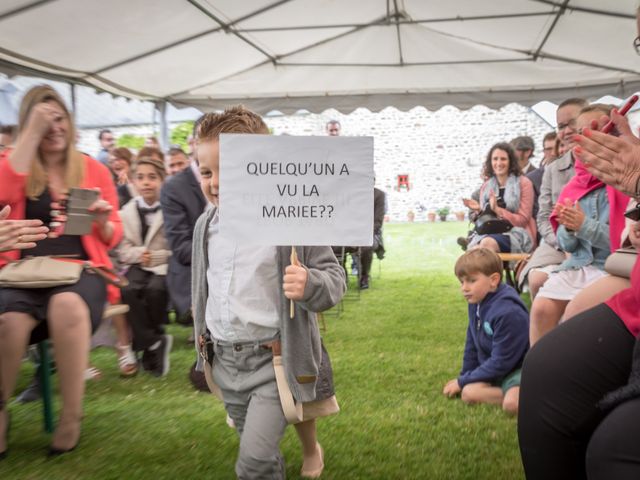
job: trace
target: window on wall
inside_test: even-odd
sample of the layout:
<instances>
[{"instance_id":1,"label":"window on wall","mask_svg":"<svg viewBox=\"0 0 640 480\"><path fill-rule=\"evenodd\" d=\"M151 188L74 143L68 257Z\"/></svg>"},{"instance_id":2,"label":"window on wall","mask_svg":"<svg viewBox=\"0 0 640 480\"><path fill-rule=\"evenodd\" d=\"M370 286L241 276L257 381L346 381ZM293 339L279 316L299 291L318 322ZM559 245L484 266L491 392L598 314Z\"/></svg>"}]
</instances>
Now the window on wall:
<instances>
[{"instance_id":1,"label":"window on wall","mask_svg":"<svg viewBox=\"0 0 640 480\"><path fill-rule=\"evenodd\" d=\"M397 176L397 185L396 189L399 191L403 189L407 191L411 190L410 189L409 176L408 174L400 174L398 175Z\"/></svg>"}]
</instances>

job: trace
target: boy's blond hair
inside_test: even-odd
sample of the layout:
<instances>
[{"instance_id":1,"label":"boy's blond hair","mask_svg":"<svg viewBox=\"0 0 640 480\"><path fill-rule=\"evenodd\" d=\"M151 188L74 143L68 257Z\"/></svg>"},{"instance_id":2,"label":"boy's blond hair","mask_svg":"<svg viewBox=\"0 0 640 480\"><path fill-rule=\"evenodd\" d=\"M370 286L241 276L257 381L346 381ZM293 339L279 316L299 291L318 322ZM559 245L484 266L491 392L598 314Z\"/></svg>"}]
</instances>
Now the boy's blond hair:
<instances>
[{"instance_id":1,"label":"boy's blond hair","mask_svg":"<svg viewBox=\"0 0 640 480\"><path fill-rule=\"evenodd\" d=\"M466 251L457 261L454 268L455 274L459 279L473 274L480 273L489 276L495 273L502 275L503 263L498 255L492 250L485 248L477 248Z\"/></svg>"},{"instance_id":2,"label":"boy's blond hair","mask_svg":"<svg viewBox=\"0 0 640 480\"><path fill-rule=\"evenodd\" d=\"M218 140L220 133L269 134L269 130L267 126L259 115L241 105L226 108L222 113L208 113L204 115L199 125L197 133L197 138L198 142Z\"/></svg>"}]
</instances>

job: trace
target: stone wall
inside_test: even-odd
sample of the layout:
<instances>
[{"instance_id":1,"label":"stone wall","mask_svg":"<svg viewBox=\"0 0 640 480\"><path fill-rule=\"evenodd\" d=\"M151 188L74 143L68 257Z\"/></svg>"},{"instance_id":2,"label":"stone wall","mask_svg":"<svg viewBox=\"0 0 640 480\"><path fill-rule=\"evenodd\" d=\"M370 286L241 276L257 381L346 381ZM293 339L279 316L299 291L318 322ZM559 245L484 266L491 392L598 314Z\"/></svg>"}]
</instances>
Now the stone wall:
<instances>
[{"instance_id":1,"label":"stone wall","mask_svg":"<svg viewBox=\"0 0 640 480\"><path fill-rule=\"evenodd\" d=\"M320 114L302 114L287 116L270 116L265 119L274 134L307 135L325 135L325 124L330 119L340 120L342 127L342 135L351 136L374 136L376 186L387 193L388 213L390 221L406 221L408 212L414 212L416 221L425 221L429 212L447 206L454 212L464 210L460 200L479 186L481 166L491 145L521 135L531 135L536 145L534 164L542 157L542 137L552 128L528 108L511 103L498 111L479 106L463 111L451 106L432 112L418 106L406 113L390 107L375 113L362 108L346 115L330 109ZM97 130L82 130L79 140L79 148L93 155L98 149ZM147 126L111 128L116 136L126 133L145 136L152 134L152 125ZM397 177L400 173L409 175L410 189L397 191Z\"/></svg>"},{"instance_id":2,"label":"stone wall","mask_svg":"<svg viewBox=\"0 0 640 480\"><path fill-rule=\"evenodd\" d=\"M363 108L346 115L330 110L317 114L274 117L267 118L267 122L275 134L308 135L324 135L325 124L330 119L340 120L342 127L342 135L374 136L376 186L387 193L388 213L390 221L406 221L409 211L414 212L416 221L425 221L429 212L447 206L454 212L465 210L461 202L462 196L467 196L480 185L480 172L488 150L496 142L509 140L520 135L529 135L534 139L536 146L534 165L542 156L542 139L552 128L528 108L515 104L510 104L497 111L479 105L463 112L450 105L434 112L418 107L405 113L390 107L375 114ZM397 177L401 174L409 174L410 190L397 190Z\"/></svg>"}]
</instances>

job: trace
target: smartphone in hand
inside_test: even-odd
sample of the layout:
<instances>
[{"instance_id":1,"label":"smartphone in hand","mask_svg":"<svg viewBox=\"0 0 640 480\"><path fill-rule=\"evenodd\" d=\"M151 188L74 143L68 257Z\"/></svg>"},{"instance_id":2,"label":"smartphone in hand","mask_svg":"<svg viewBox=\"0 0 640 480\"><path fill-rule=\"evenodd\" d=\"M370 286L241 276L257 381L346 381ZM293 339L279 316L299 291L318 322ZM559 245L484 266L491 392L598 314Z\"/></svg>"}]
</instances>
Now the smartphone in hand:
<instances>
[{"instance_id":1,"label":"smartphone in hand","mask_svg":"<svg viewBox=\"0 0 640 480\"><path fill-rule=\"evenodd\" d=\"M631 208L624 213L625 217L637 222L638 221L640 220L640 204L639 204L634 207Z\"/></svg>"},{"instance_id":2,"label":"smartphone in hand","mask_svg":"<svg viewBox=\"0 0 640 480\"><path fill-rule=\"evenodd\" d=\"M626 115L633 105L638 101L639 97L638 95L632 95L627 101L619 111L619 114L623 116ZM611 133L614 127L614 124L612 120L609 120L605 126L600 130L604 133Z\"/></svg>"},{"instance_id":3,"label":"smartphone in hand","mask_svg":"<svg viewBox=\"0 0 640 480\"><path fill-rule=\"evenodd\" d=\"M85 235L90 234L94 217L89 211L89 207L99 199L99 191L93 189L71 188L69 194L66 204L66 213L67 219L64 225L63 235Z\"/></svg>"}]
</instances>

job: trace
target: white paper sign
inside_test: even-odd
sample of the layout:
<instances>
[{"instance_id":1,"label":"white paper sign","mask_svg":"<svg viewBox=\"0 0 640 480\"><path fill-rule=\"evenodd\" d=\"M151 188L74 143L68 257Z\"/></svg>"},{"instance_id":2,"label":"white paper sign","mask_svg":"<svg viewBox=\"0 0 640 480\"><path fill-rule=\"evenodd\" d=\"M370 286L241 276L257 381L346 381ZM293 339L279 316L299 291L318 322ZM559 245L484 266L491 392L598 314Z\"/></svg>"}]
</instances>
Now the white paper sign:
<instances>
[{"instance_id":1,"label":"white paper sign","mask_svg":"<svg viewBox=\"0 0 640 480\"><path fill-rule=\"evenodd\" d=\"M371 246L373 241L373 137L333 137L250 135L222 134L220 138L220 234L231 238L237 242L262 245L306 245Z\"/></svg>"}]
</instances>

